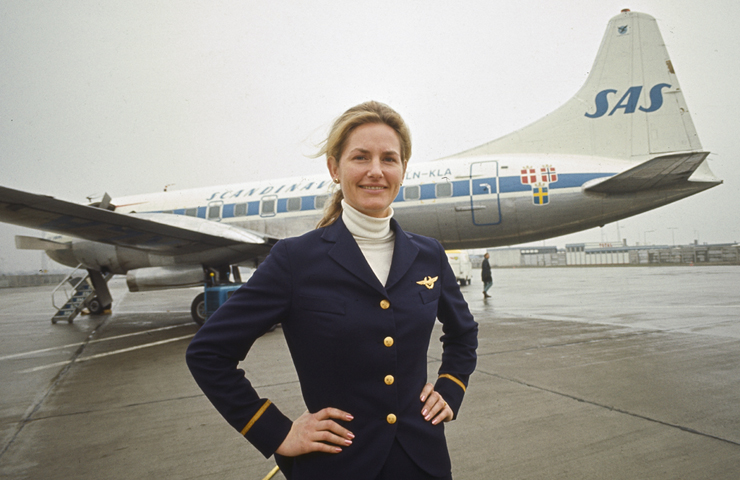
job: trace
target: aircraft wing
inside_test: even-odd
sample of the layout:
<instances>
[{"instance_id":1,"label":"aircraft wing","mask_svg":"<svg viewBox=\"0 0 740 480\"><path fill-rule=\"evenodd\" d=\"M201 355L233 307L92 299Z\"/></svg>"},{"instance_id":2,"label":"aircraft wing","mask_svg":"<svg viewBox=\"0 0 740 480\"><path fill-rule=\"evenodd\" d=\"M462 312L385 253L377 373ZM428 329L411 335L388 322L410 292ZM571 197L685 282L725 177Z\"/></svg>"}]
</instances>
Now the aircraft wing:
<instances>
[{"instance_id":1,"label":"aircraft wing","mask_svg":"<svg viewBox=\"0 0 740 480\"><path fill-rule=\"evenodd\" d=\"M265 255L277 239L267 237L255 232L203 219L163 213L141 214L123 214L104 209L74 203L4 187L0 187L0 221L22 226L108 244L173 255L200 252L216 248L235 247L242 253Z\"/></svg>"},{"instance_id":2,"label":"aircraft wing","mask_svg":"<svg viewBox=\"0 0 740 480\"><path fill-rule=\"evenodd\" d=\"M583 187L585 191L612 194L631 193L643 190L674 187L687 182L689 178L710 153L708 152L692 152L688 153L663 155L647 161L616 175L605 179L597 179Z\"/></svg>"}]
</instances>

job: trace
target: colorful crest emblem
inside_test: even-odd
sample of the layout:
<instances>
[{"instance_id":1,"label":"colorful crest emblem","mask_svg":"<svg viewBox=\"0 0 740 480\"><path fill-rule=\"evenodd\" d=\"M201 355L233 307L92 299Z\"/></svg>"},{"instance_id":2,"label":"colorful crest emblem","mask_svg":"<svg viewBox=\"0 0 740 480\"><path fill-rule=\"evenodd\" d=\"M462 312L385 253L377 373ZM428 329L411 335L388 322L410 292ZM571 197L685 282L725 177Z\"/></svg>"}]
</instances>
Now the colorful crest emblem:
<instances>
[{"instance_id":1,"label":"colorful crest emblem","mask_svg":"<svg viewBox=\"0 0 740 480\"><path fill-rule=\"evenodd\" d=\"M528 166L521 168L521 184L532 186L533 202L536 205L545 205L549 204L549 188L550 184L558 181L558 175L552 165L542 165L538 173L536 168Z\"/></svg>"},{"instance_id":2,"label":"colorful crest emblem","mask_svg":"<svg viewBox=\"0 0 740 480\"><path fill-rule=\"evenodd\" d=\"M549 165L545 165L540 168L541 182L548 183L552 183L557 182L557 173L555 172L555 168Z\"/></svg>"},{"instance_id":3,"label":"colorful crest emblem","mask_svg":"<svg viewBox=\"0 0 740 480\"><path fill-rule=\"evenodd\" d=\"M533 200L535 205L545 205L549 203L549 188L546 184L542 183L537 183L533 188Z\"/></svg>"},{"instance_id":4,"label":"colorful crest emblem","mask_svg":"<svg viewBox=\"0 0 740 480\"><path fill-rule=\"evenodd\" d=\"M537 178L536 169L532 167L524 167L521 171L521 184L528 185L533 184L537 182Z\"/></svg>"}]
</instances>

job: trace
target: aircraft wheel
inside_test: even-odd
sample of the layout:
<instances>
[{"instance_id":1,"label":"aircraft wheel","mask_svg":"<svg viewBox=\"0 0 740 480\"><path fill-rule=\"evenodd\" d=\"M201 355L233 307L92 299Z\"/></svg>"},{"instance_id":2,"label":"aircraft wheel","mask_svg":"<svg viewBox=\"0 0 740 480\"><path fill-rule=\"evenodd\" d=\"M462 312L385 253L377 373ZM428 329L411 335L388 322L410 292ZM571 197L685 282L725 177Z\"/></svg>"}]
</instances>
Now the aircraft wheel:
<instances>
[{"instance_id":1,"label":"aircraft wheel","mask_svg":"<svg viewBox=\"0 0 740 480\"><path fill-rule=\"evenodd\" d=\"M98 297L94 297L87 305L89 310L92 315L99 315L103 314L106 308L100 301Z\"/></svg>"},{"instance_id":2,"label":"aircraft wheel","mask_svg":"<svg viewBox=\"0 0 740 480\"><path fill-rule=\"evenodd\" d=\"M205 294L201 293L196 296L191 305L191 315L195 323L201 326L205 323L206 318L205 305L205 300L204 302Z\"/></svg>"}]
</instances>

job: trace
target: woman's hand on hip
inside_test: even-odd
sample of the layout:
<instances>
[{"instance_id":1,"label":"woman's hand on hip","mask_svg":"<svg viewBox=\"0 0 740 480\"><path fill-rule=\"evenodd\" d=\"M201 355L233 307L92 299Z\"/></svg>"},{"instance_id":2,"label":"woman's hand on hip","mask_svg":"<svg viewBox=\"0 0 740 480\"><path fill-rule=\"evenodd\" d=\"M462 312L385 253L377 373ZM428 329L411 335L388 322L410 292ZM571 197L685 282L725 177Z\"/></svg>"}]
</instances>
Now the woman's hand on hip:
<instances>
[{"instance_id":1,"label":"woman's hand on hip","mask_svg":"<svg viewBox=\"0 0 740 480\"><path fill-rule=\"evenodd\" d=\"M426 421L431 421L435 425L441 422L447 422L453 419L454 413L447 403L438 392L434 391L434 387L431 383L427 383L423 388L420 399L424 404L421 413Z\"/></svg>"},{"instance_id":2,"label":"woman's hand on hip","mask_svg":"<svg viewBox=\"0 0 740 480\"><path fill-rule=\"evenodd\" d=\"M292 457L312 452L340 453L343 447L351 445L355 435L331 419L349 421L353 419L352 414L333 408L325 408L313 414L307 411L295 420L287 436L275 453L288 457Z\"/></svg>"}]
</instances>

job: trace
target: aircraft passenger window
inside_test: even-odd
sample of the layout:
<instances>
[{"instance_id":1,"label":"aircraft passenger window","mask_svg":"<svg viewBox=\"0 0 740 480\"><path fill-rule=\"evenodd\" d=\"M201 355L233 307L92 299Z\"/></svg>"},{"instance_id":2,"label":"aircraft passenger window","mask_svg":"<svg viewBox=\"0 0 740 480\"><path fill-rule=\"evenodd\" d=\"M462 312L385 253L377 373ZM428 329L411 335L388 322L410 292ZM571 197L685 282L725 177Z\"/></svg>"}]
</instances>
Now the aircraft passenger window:
<instances>
[{"instance_id":1,"label":"aircraft passenger window","mask_svg":"<svg viewBox=\"0 0 740 480\"><path fill-rule=\"evenodd\" d=\"M188 216L196 217L197 215L197 208L190 208L185 210L185 215Z\"/></svg>"},{"instance_id":2,"label":"aircraft passenger window","mask_svg":"<svg viewBox=\"0 0 740 480\"><path fill-rule=\"evenodd\" d=\"M275 205L276 203L274 198L269 199L263 199L261 207L261 215L266 216L275 215Z\"/></svg>"},{"instance_id":3,"label":"aircraft passenger window","mask_svg":"<svg viewBox=\"0 0 740 480\"><path fill-rule=\"evenodd\" d=\"M235 204L234 209L234 216L245 216L247 213L247 204L245 203L241 203L239 204Z\"/></svg>"},{"instance_id":4,"label":"aircraft passenger window","mask_svg":"<svg viewBox=\"0 0 740 480\"><path fill-rule=\"evenodd\" d=\"M436 185L436 197L440 198L441 197L451 197L453 193L452 187L452 183L441 183Z\"/></svg>"},{"instance_id":5,"label":"aircraft passenger window","mask_svg":"<svg viewBox=\"0 0 740 480\"><path fill-rule=\"evenodd\" d=\"M420 197L420 189L418 185L414 186L404 187L404 200L418 200Z\"/></svg>"},{"instance_id":6,"label":"aircraft passenger window","mask_svg":"<svg viewBox=\"0 0 740 480\"><path fill-rule=\"evenodd\" d=\"M209 207L208 212L208 219L220 218L220 215L221 205L214 205Z\"/></svg>"},{"instance_id":7,"label":"aircraft passenger window","mask_svg":"<svg viewBox=\"0 0 740 480\"><path fill-rule=\"evenodd\" d=\"M328 195L319 195L315 197L315 204L314 202L315 209L319 210L323 209L329 197Z\"/></svg>"},{"instance_id":8,"label":"aircraft passenger window","mask_svg":"<svg viewBox=\"0 0 740 480\"><path fill-rule=\"evenodd\" d=\"M301 197L295 197L293 198L289 198L287 201L287 211L299 211L301 208Z\"/></svg>"}]
</instances>

